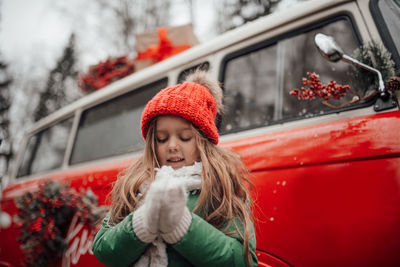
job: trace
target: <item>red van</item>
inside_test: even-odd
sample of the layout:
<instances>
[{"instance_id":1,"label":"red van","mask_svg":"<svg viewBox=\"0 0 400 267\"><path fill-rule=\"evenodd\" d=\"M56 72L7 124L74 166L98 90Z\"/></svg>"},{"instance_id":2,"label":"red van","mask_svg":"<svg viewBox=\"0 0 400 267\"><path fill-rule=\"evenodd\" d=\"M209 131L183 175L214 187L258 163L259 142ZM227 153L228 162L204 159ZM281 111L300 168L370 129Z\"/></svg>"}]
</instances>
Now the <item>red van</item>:
<instances>
[{"instance_id":1,"label":"red van","mask_svg":"<svg viewBox=\"0 0 400 267\"><path fill-rule=\"evenodd\" d=\"M0 231L0 266L21 266L24 258L17 240L19 229L15 219L16 210L15 199L29 191L36 191L40 182L49 179L60 182L67 182L74 188L91 189L98 198L100 206L110 205L105 200L119 171L128 166L139 154L144 144L138 127L142 110L149 99L162 88L177 83L190 70L197 67L207 68L224 86L226 113L218 121L222 145L235 151L241 155L250 171L253 185L252 196L255 202L258 266L400 266L400 114L397 95L372 83L366 84L367 78L357 76L358 67L342 61L330 62L323 57L314 42L317 32L332 36L345 54L350 55L363 44L373 41L384 45L391 54L397 70L400 65L400 5L398 0L309 0L252 22L116 82L69 105L41 120L26 134L8 185L1 193L1 213L10 218L10 224L2 224ZM363 96L375 95L355 102L350 94L334 102L336 109L323 104L321 99L301 100L289 93L295 88L299 88L308 71L317 73L324 84L334 79L339 84L348 84ZM101 266L91 251L91 228L72 221L67 234L69 245L59 265L65 266Z\"/></svg>"}]
</instances>

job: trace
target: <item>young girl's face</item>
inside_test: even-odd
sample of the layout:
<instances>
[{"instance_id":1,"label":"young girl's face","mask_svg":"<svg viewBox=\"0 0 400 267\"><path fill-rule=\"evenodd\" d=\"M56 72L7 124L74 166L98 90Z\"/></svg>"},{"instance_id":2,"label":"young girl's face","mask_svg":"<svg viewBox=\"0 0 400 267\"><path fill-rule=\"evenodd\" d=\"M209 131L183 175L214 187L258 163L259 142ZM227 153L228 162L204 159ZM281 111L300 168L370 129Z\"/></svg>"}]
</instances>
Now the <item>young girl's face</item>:
<instances>
[{"instance_id":1,"label":"young girl's face","mask_svg":"<svg viewBox=\"0 0 400 267\"><path fill-rule=\"evenodd\" d=\"M195 140L195 133L193 128L189 122L181 117L168 115L164 115L157 118L156 125L156 155L161 166L165 165L170 166L174 169L178 169L184 166L190 166L199 160L200 156Z\"/></svg>"}]
</instances>

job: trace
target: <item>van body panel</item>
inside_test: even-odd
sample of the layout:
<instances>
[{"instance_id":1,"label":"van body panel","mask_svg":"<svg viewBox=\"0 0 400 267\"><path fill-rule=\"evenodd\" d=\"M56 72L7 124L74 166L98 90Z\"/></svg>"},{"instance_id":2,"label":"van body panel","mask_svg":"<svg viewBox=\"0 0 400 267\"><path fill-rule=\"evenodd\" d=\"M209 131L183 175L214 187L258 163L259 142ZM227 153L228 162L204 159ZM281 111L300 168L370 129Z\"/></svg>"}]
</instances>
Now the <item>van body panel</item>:
<instances>
[{"instance_id":1,"label":"van body panel","mask_svg":"<svg viewBox=\"0 0 400 267\"><path fill-rule=\"evenodd\" d=\"M241 155L250 171L255 171L282 168L289 168L297 166L321 164L332 162L354 161L364 159L371 159L385 157L399 157L400 153L399 131L400 123L400 111L390 112L352 118L302 127L274 133L235 140L224 143L224 145L231 147Z\"/></svg>"},{"instance_id":2,"label":"van body panel","mask_svg":"<svg viewBox=\"0 0 400 267\"><path fill-rule=\"evenodd\" d=\"M399 196L399 170L400 158L386 158L361 161L316 165L286 169L277 169L253 173L252 181L254 185L257 246L261 250L277 255L292 266L397 266L400 260L398 251L400 244L400 214L398 210ZM391 170L382 175L382 169Z\"/></svg>"},{"instance_id":3,"label":"van body panel","mask_svg":"<svg viewBox=\"0 0 400 267\"><path fill-rule=\"evenodd\" d=\"M396 111L374 115L357 117L264 135L232 141L224 144L241 155L251 172L251 179L253 186L254 211L256 219L257 248L275 255L294 266L357 266L361 262L367 262L373 266L389 266L400 261L398 250L400 246L400 212L398 208L400 201L400 144L399 140L400 112ZM384 259L376 255L385 255Z\"/></svg>"}]
</instances>

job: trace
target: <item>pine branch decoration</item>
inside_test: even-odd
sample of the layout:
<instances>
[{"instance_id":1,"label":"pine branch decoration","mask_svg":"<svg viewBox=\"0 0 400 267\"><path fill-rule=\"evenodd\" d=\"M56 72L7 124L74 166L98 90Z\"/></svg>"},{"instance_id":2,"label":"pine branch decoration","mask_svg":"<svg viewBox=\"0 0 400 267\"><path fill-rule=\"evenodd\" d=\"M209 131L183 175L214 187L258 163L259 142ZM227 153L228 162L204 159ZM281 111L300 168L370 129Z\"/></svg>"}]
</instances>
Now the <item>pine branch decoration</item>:
<instances>
[{"instance_id":1,"label":"pine branch decoration","mask_svg":"<svg viewBox=\"0 0 400 267\"><path fill-rule=\"evenodd\" d=\"M381 44L376 43L375 41L371 41L361 46L354 51L353 56L356 59L365 64L373 67L381 72L383 80L386 81L390 79L395 73L395 64L391 57L391 53ZM375 91L378 87L378 80L377 75L361 68L355 68L355 76L358 83L355 87L359 88L360 93L365 96L368 91Z\"/></svg>"}]
</instances>

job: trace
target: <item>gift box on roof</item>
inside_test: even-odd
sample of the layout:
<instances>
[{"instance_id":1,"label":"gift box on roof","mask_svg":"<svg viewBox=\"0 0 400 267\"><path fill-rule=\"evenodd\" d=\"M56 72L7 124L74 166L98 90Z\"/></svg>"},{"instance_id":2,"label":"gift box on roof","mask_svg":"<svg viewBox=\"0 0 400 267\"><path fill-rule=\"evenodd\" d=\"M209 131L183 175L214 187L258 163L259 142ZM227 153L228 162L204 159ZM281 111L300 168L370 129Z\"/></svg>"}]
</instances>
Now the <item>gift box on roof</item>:
<instances>
[{"instance_id":1,"label":"gift box on roof","mask_svg":"<svg viewBox=\"0 0 400 267\"><path fill-rule=\"evenodd\" d=\"M171 27L161 27L154 31L142 33L136 35L136 46L138 55L135 61L135 70L137 71L182 52L198 44L199 42L193 31L191 23L186 25Z\"/></svg>"}]
</instances>

